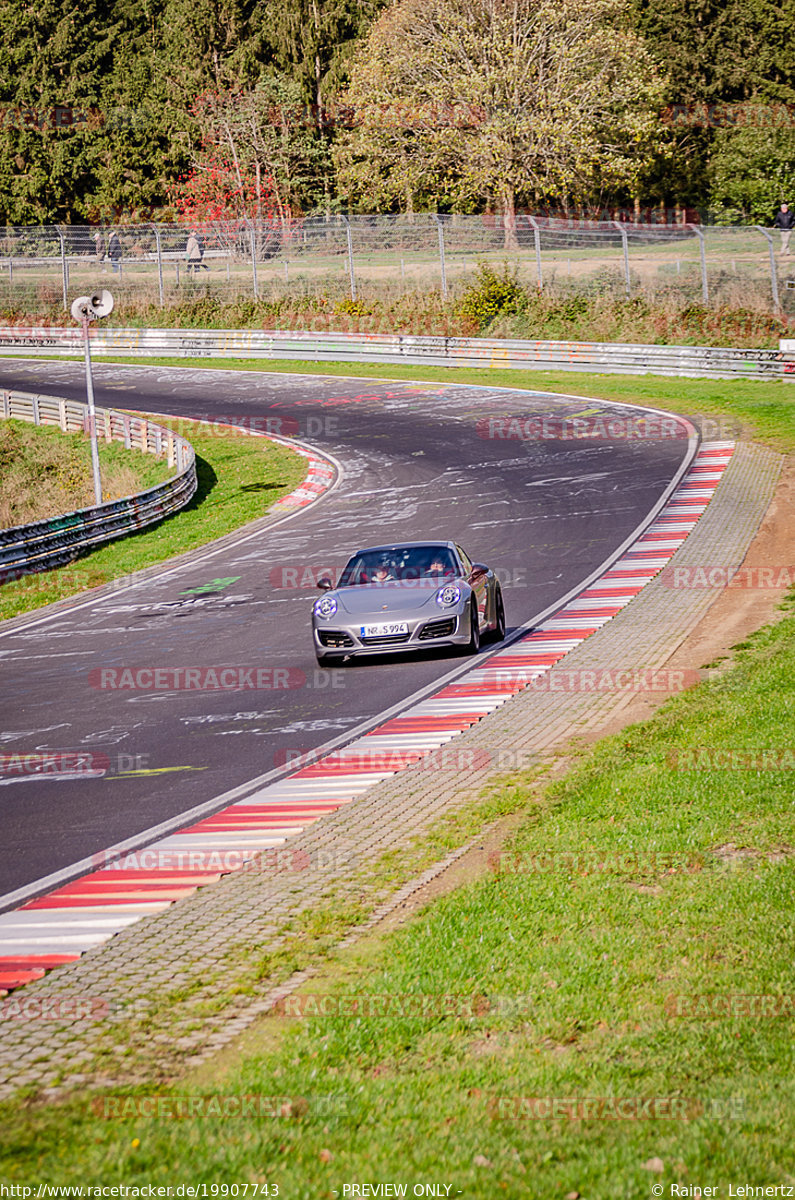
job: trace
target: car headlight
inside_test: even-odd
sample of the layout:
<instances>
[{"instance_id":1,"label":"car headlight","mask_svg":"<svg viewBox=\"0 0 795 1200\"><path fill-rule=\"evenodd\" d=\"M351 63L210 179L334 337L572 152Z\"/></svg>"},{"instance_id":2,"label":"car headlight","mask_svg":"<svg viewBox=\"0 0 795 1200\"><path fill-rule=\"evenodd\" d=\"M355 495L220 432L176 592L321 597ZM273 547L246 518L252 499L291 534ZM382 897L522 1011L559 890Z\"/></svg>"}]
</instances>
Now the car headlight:
<instances>
[{"instance_id":1,"label":"car headlight","mask_svg":"<svg viewBox=\"0 0 795 1200\"><path fill-rule=\"evenodd\" d=\"M316 600L314 607L314 611L317 616L325 618L331 618L336 614L338 607L337 601L333 596L327 595Z\"/></svg>"},{"instance_id":2,"label":"car headlight","mask_svg":"<svg viewBox=\"0 0 795 1200\"><path fill-rule=\"evenodd\" d=\"M459 601L461 596L461 591L459 586L455 584L446 584L437 591L436 598L436 603L443 607L448 607L456 605Z\"/></svg>"}]
</instances>

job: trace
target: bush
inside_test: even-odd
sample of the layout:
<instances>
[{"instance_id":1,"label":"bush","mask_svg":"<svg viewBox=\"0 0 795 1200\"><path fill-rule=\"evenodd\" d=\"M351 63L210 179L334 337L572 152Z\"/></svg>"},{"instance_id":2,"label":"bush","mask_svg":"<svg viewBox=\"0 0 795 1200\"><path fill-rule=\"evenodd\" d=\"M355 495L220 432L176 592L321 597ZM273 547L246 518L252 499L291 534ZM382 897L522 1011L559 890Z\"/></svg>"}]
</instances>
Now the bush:
<instances>
[{"instance_id":1,"label":"bush","mask_svg":"<svg viewBox=\"0 0 795 1200\"><path fill-rule=\"evenodd\" d=\"M357 317L372 315L373 309L369 307L361 300L346 299L338 303L335 308L336 314Z\"/></svg>"},{"instance_id":2,"label":"bush","mask_svg":"<svg viewBox=\"0 0 795 1200\"><path fill-rule=\"evenodd\" d=\"M575 322L582 318L591 316L593 305L586 295L576 294L550 303L547 316L552 320L561 320L567 322Z\"/></svg>"},{"instance_id":3,"label":"bush","mask_svg":"<svg viewBox=\"0 0 795 1200\"><path fill-rule=\"evenodd\" d=\"M528 302L528 295L522 286L518 283L515 268L511 269L507 263L503 265L502 274L486 263L478 263L475 282L467 289L458 306L458 315L475 322L480 330L485 329L497 316L520 313L526 310Z\"/></svg>"}]
</instances>

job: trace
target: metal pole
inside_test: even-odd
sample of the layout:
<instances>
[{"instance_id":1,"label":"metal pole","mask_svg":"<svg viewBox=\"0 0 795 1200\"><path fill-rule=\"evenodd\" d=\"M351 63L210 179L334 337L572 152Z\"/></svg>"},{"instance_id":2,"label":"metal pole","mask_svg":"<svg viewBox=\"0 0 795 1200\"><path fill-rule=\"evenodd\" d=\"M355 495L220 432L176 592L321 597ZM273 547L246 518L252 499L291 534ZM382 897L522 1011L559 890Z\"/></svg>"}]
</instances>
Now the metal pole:
<instances>
[{"instance_id":1,"label":"metal pole","mask_svg":"<svg viewBox=\"0 0 795 1200\"><path fill-rule=\"evenodd\" d=\"M102 493L97 439L93 384L89 338L89 319L85 314L82 320L88 408L93 480L95 501L96 507L102 504Z\"/></svg>"},{"instance_id":2,"label":"metal pole","mask_svg":"<svg viewBox=\"0 0 795 1200\"><path fill-rule=\"evenodd\" d=\"M353 255L352 233L350 223L347 217L343 215L342 218L345 223L347 236L349 275L350 279L351 300L355 301L357 297Z\"/></svg>"},{"instance_id":3,"label":"metal pole","mask_svg":"<svg viewBox=\"0 0 795 1200\"><path fill-rule=\"evenodd\" d=\"M64 310L68 310L68 272L65 253L65 244L63 236L59 227L57 231L60 243L62 274L63 304Z\"/></svg>"},{"instance_id":4,"label":"metal pole","mask_svg":"<svg viewBox=\"0 0 795 1200\"><path fill-rule=\"evenodd\" d=\"M158 227L153 223L151 224L155 234L157 253L159 289L159 299L161 308L164 307L164 296L163 269L161 247L161 239Z\"/></svg>"},{"instance_id":5,"label":"metal pole","mask_svg":"<svg viewBox=\"0 0 795 1200\"><path fill-rule=\"evenodd\" d=\"M775 257L773 245L773 239L771 235L767 230L757 224L755 228L759 230L768 241L769 251L771 282L772 294L775 308L779 310L780 304Z\"/></svg>"},{"instance_id":6,"label":"metal pole","mask_svg":"<svg viewBox=\"0 0 795 1200\"><path fill-rule=\"evenodd\" d=\"M440 265L442 294L445 300L448 296L448 291L446 275L445 252L443 224L439 214L434 214L437 224Z\"/></svg>"},{"instance_id":7,"label":"metal pole","mask_svg":"<svg viewBox=\"0 0 795 1200\"><path fill-rule=\"evenodd\" d=\"M702 299L705 305L709 302L709 296L707 272L705 252L705 236L702 230L690 222L688 227L698 236L699 240L701 267L702 289Z\"/></svg>"},{"instance_id":8,"label":"metal pole","mask_svg":"<svg viewBox=\"0 0 795 1200\"><path fill-rule=\"evenodd\" d=\"M534 237L538 287L540 291L543 285L541 256L540 229L536 219L532 216L528 216L528 220L532 227L534 232Z\"/></svg>"},{"instance_id":9,"label":"metal pole","mask_svg":"<svg viewBox=\"0 0 795 1200\"><path fill-rule=\"evenodd\" d=\"M256 243L255 228L253 223L244 218L249 227L251 255L253 284L254 299L259 299L256 253Z\"/></svg>"},{"instance_id":10,"label":"metal pole","mask_svg":"<svg viewBox=\"0 0 795 1200\"><path fill-rule=\"evenodd\" d=\"M631 293L630 272L628 250L628 240L626 230L622 224L616 220L611 223L621 232L624 259L626 292L626 298L630 299Z\"/></svg>"}]
</instances>

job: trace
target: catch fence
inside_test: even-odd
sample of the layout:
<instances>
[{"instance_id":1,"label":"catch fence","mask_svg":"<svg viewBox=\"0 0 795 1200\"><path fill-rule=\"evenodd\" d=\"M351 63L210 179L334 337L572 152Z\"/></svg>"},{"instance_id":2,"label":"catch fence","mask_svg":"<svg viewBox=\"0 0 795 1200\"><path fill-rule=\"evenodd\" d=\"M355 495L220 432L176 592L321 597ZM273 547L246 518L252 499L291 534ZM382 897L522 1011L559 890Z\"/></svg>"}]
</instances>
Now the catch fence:
<instances>
[{"instance_id":1,"label":"catch fence","mask_svg":"<svg viewBox=\"0 0 795 1200\"><path fill-rule=\"evenodd\" d=\"M752 307L795 315L795 271L778 232L758 226L715 226L570 220L521 214L510 220L495 215L309 216L283 223L244 219L194 225L141 223L111 227L67 226L13 227L0 228L0 306L17 313L59 303L68 311L69 297L103 286L113 289L118 320L135 304L176 305L188 299L214 299L220 302L312 298L318 303L342 300L362 305L375 298L394 298L402 293L435 289L445 298L459 295L473 280L478 263L486 263L501 271L506 263L522 285L558 294L671 300L680 305ZM202 258L187 257L190 229L198 231Z\"/></svg>"}]
</instances>

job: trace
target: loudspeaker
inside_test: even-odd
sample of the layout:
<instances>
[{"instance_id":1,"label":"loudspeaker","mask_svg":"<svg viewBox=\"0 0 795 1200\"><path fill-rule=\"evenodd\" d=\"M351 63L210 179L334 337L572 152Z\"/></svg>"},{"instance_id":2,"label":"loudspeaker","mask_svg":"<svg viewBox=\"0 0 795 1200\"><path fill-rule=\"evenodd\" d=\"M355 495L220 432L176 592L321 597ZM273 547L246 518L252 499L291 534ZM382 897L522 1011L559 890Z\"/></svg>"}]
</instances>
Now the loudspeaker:
<instances>
[{"instance_id":1,"label":"loudspeaker","mask_svg":"<svg viewBox=\"0 0 795 1200\"><path fill-rule=\"evenodd\" d=\"M90 298L90 307L93 313L93 318L98 319L107 316L112 312L114 305L114 301L111 294L108 290L104 289L99 292L93 294Z\"/></svg>"},{"instance_id":2,"label":"loudspeaker","mask_svg":"<svg viewBox=\"0 0 795 1200\"><path fill-rule=\"evenodd\" d=\"M104 289L89 296L82 296L75 299L71 306L71 313L74 320L80 322L86 317L90 320L95 320L108 315L113 311L114 301L110 292Z\"/></svg>"},{"instance_id":3,"label":"loudspeaker","mask_svg":"<svg viewBox=\"0 0 795 1200\"><path fill-rule=\"evenodd\" d=\"M71 314L74 320L81 323L84 317L89 315L90 298L86 296L77 297L72 303L71 308Z\"/></svg>"}]
</instances>

